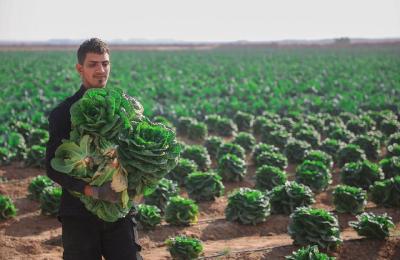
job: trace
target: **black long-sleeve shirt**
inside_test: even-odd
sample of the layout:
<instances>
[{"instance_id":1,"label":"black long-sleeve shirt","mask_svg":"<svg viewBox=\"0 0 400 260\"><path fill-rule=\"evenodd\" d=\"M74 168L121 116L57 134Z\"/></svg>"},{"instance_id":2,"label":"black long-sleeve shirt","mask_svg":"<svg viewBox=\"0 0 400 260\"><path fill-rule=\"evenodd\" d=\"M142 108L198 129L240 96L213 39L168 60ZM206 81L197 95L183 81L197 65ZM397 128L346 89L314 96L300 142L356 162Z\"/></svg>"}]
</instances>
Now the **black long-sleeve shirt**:
<instances>
[{"instance_id":1,"label":"black long-sleeve shirt","mask_svg":"<svg viewBox=\"0 0 400 260\"><path fill-rule=\"evenodd\" d=\"M54 158L56 149L62 143L62 139L69 139L69 135L71 130L71 122L70 107L84 95L86 89L82 84L80 88L73 96L66 99L55 108L51 112L48 119L49 123L49 140L47 144L46 155L46 169L48 177L57 183L62 187L63 191L61 199L61 204L59 210L59 216L93 216L93 214L86 210L82 202L77 198L71 195L68 190L76 191L82 193L83 193L84 188L87 183L63 173L57 171L52 168L50 162Z\"/></svg>"}]
</instances>

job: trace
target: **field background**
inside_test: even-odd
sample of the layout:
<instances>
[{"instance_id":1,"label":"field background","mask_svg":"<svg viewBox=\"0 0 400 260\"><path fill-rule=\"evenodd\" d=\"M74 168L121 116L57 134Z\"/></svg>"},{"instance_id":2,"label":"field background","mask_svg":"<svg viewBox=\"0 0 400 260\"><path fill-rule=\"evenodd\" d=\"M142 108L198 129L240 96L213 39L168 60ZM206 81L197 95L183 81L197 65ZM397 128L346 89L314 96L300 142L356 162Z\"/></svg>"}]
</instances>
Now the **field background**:
<instances>
[{"instance_id":1,"label":"field background","mask_svg":"<svg viewBox=\"0 0 400 260\"><path fill-rule=\"evenodd\" d=\"M391 109L398 117L400 100L400 45L364 46L298 47L294 46L246 48L241 47L171 50L167 51L147 50L116 50L111 54L112 70L108 85L120 87L139 100L143 105L147 116L163 115L176 125L180 116L190 116L202 121L206 115L215 114L231 117L239 110L259 116L267 110L284 116L330 113L336 115L342 112L360 113L365 111ZM226 188L225 195L214 202L199 203L200 211L199 223L185 228L168 226L165 222L153 231L138 231L145 259L168 259L169 255L163 242L169 236L179 234L195 235L204 241L205 256L210 258L225 253L220 259L280 259L297 249L287 232L288 216L272 214L265 223L254 226L246 226L226 221L224 215L228 193L238 187L254 187L255 167L247 154L247 174L244 181L236 183L224 183ZM24 51L0 51L0 135L7 133L14 120L25 122L36 128L46 129L48 111L79 88L79 78L74 69L76 59L74 51ZM26 167L22 161L15 161L10 165L0 166L0 193L12 197L19 211L15 218L0 222L0 259L59 259L62 254L60 223L55 218L41 215L38 203L29 201L27 187L34 176L46 174L42 168ZM400 210L383 208L369 202L366 210L376 213L388 212L397 226L387 241L376 241L359 237L348 225L348 221L356 219L350 214L338 214L344 244L339 251L331 253L341 259L400 259ZM333 181L328 190L317 195L314 206L333 211L331 192L340 180L337 166L333 171ZM291 181L296 165L289 165L286 170ZM191 144L197 143L179 136L181 141ZM384 146L379 157L386 156ZM182 188L182 196L188 196Z\"/></svg>"}]
</instances>

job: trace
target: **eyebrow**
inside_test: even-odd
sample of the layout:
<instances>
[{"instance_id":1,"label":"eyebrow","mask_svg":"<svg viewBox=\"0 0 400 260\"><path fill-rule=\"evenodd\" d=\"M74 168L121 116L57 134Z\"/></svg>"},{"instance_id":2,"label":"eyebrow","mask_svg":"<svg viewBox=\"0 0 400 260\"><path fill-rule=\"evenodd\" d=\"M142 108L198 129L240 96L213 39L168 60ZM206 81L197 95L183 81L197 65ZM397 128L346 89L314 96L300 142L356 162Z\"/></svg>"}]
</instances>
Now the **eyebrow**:
<instances>
[{"instance_id":1,"label":"eyebrow","mask_svg":"<svg viewBox=\"0 0 400 260\"><path fill-rule=\"evenodd\" d=\"M106 60L102 61L87 61L90 63L98 63L109 62L109 60Z\"/></svg>"}]
</instances>

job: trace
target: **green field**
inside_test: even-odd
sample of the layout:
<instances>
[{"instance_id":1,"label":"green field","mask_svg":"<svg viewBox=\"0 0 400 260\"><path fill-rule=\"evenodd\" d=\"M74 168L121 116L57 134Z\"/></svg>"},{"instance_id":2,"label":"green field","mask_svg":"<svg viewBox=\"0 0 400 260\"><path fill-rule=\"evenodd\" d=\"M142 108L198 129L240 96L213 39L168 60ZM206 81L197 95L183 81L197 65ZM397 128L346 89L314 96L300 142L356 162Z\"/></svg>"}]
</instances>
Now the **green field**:
<instances>
[{"instance_id":1,"label":"green field","mask_svg":"<svg viewBox=\"0 0 400 260\"><path fill-rule=\"evenodd\" d=\"M231 241L233 246L245 244L251 250L261 252L254 258L240 255L243 251L232 252L234 259L277 259L299 248L289 244L318 244L321 248L334 249L342 244L342 249L333 253L341 259L354 259L358 257L369 259L399 259L400 202L400 46L363 47L217 49L204 51L114 51L111 55L112 70L107 88L118 87L139 100L144 107L144 114L153 121L165 123L176 132L179 146L170 128L169 144L149 130L150 126L139 127L135 120L127 119L130 130L135 131L131 140L117 133L112 138L121 148L114 156L123 163L127 161L133 176L140 171L149 174L176 158L177 168L162 171L164 178L156 186L146 190L140 202L143 211L138 218L139 224L155 231L140 230L141 238L145 241L144 256L154 260L167 257L165 240L172 234L187 233L203 240L206 257L227 254L226 241ZM17 52L0 52L0 167L0 213L6 218L24 218L22 213L39 211L39 202L28 209L22 203L31 204L33 176L45 175L43 168L48 133L47 116L56 105L79 89L80 80L75 70L76 57L74 52L21 51ZM36 180L35 192L40 195L41 214L55 215L59 204L47 202L59 199L62 190L53 195ZM174 157L129 148L128 143L152 145L158 142L167 147L177 147ZM42 251L60 254L56 246L43 249L49 238L44 235L36 242ZM120 114L116 115L96 125L93 133L112 128L105 126L100 131L97 127L105 122L114 127ZM390 219L385 216L363 215L363 222L352 223L361 212L389 215ZM18 248L11 244L4 255L13 255ZM156 208L145 208L145 204L158 206L163 212ZM93 130L82 123L82 131ZM51 213L43 211L43 205L51 209ZM75 131L74 138L82 138L79 132ZM30 174L33 167L42 168ZM184 203L191 206L184 209L180 208ZM81 118L91 118L89 112ZM16 212L11 200L16 201ZM361 238L374 237L375 241ZM299 208L311 206L317 209ZM173 197L178 194L186 198Z\"/></svg>"},{"instance_id":2,"label":"green field","mask_svg":"<svg viewBox=\"0 0 400 260\"><path fill-rule=\"evenodd\" d=\"M390 108L396 110L400 97L400 47L354 47L352 48L322 48L318 49L286 48L196 51L162 52L140 52L116 51L111 54L112 70L108 86L117 86L127 90L129 94L138 98L144 106L146 115L161 114L174 120L179 116L188 115L203 119L205 114L215 113L223 115L233 115L238 109L257 115L266 110L287 114L301 112L337 112L346 111L355 113L359 110ZM1 123L6 123L12 118L31 118L32 113L47 113L60 101L78 89L80 80L74 68L76 60L74 52L1 52L0 81Z\"/></svg>"}]
</instances>

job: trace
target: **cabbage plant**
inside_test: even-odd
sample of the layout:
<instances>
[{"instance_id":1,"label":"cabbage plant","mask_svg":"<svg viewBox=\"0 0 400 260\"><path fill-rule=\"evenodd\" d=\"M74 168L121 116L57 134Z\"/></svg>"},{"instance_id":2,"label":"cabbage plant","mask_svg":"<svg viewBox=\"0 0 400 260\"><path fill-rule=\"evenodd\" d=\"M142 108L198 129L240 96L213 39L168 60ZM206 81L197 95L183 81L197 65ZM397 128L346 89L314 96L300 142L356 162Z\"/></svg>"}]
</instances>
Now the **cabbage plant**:
<instances>
[{"instance_id":1,"label":"cabbage plant","mask_svg":"<svg viewBox=\"0 0 400 260\"><path fill-rule=\"evenodd\" d=\"M333 260L337 259L335 257L331 257L324 253L320 252L317 245L312 245L314 246L309 246L303 247L292 253L292 255L288 256L285 257L285 260Z\"/></svg>"},{"instance_id":2,"label":"cabbage plant","mask_svg":"<svg viewBox=\"0 0 400 260\"><path fill-rule=\"evenodd\" d=\"M136 215L135 214L135 219L139 222L144 229L153 229L158 225L161 223L161 218L162 220L160 209L156 206L154 205L140 204L138 206L138 211Z\"/></svg>"},{"instance_id":3,"label":"cabbage plant","mask_svg":"<svg viewBox=\"0 0 400 260\"><path fill-rule=\"evenodd\" d=\"M243 180L246 174L246 165L244 160L238 157L234 154L229 153L225 155L218 161L218 167L217 171L220 176L222 176L223 180L228 181L234 181L238 182Z\"/></svg>"},{"instance_id":4,"label":"cabbage plant","mask_svg":"<svg viewBox=\"0 0 400 260\"><path fill-rule=\"evenodd\" d=\"M395 177L381 181L377 181L371 186L370 191L372 201L378 205L388 207L400 208L400 176L395 176Z\"/></svg>"},{"instance_id":5,"label":"cabbage plant","mask_svg":"<svg viewBox=\"0 0 400 260\"><path fill-rule=\"evenodd\" d=\"M39 201L40 197L40 195L45 187L54 186L55 184L49 177L42 175L40 175L33 178L28 187L28 191L29 193L28 197L33 200L38 201Z\"/></svg>"},{"instance_id":6,"label":"cabbage plant","mask_svg":"<svg viewBox=\"0 0 400 260\"><path fill-rule=\"evenodd\" d=\"M146 190L145 190L143 198L144 198L144 202L149 205L154 205L156 206L163 212L170 197L177 196L179 193L179 189L178 184L174 181L163 178L158 183L154 188L150 188Z\"/></svg>"},{"instance_id":7,"label":"cabbage plant","mask_svg":"<svg viewBox=\"0 0 400 260\"><path fill-rule=\"evenodd\" d=\"M190 198L196 201L208 201L215 200L215 198L223 195L224 191L224 186L222 182L222 177L214 172L193 172L186 177L185 183L185 187L188 194Z\"/></svg>"},{"instance_id":8,"label":"cabbage plant","mask_svg":"<svg viewBox=\"0 0 400 260\"><path fill-rule=\"evenodd\" d=\"M203 250L203 246L201 240L183 235L179 235L171 238L168 238L165 242L170 253L172 258L178 260L189 260L196 259L202 254Z\"/></svg>"},{"instance_id":9,"label":"cabbage plant","mask_svg":"<svg viewBox=\"0 0 400 260\"><path fill-rule=\"evenodd\" d=\"M317 193L325 190L332 181L332 177L330 171L325 165L325 164L319 161L310 161L306 160L300 165L296 169L296 181L300 183L304 184L310 187L312 191Z\"/></svg>"},{"instance_id":10,"label":"cabbage plant","mask_svg":"<svg viewBox=\"0 0 400 260\"><path fill-rule=\"evenodd\" d=\"M15 216L16 216L17 210L14 203L10 197L5 195L1 195L0 193L0 220L3 220L11 218Z\"/></svg>"},{"instance_id":11,"label":"cabbage plant","mask_svg":"<svg viewBox=\"0 0 400 260\"><path fill-rule=\"evenodd\" d=\"M380 215L376 215L373 213L369 213L365 212L357 216L357 221L350 221L349 226L353 227L357 232L358 236L365 236L369 238L381 239L382 240L389 236L390 229L395 227L394 223L392 222L392 218L386 214Z\"/></svg>"},{"instance_id":12,"label":"cabbage plant","mask_svg":"<svg viewBox=\"0 0 400 260\"><path fill-rule=\"evenodd\" d=\"M308 186L292 181L286 181L285 184L277 186L270 190L267 194L270 199L271 207L271 212L274 214L289 214L293 212L297 207L305 206L309 206L315 202L314 195L312 191Z\"/></svg>"},{"instance_id":13,"label":"cabbage plant","mask_svg":"<svg viewBox=\"0 0 400 260\"><path fill-rule=\"evenodd\" d=\"M285 172L279 168L273 166L265 165L264 165L256 169L256 183L255 188L262 191L269 190L277 186L282 185L287 181L287 177Z\"/></svg>"},{"instance_id":14,"label":"cabbage plant","mask_svg":"<svg viewBox=\"0 0 400 260\"><path fill-rule=\"evenodd\" d=\"M338 185L333 192L333 203L337 212L344 213L358 214L364 211L364 207L366 206L367 202L367 195L366 191L365 191L360 188L344 185Z\"/></svg>"},{"instance_id":15,"label":"cabbage plant","mask_svg":"<svg viewBox=\"0 0 400 260\"><path fill-rule=\"evenodd\" d=\"M264 193L260 191L247 188L239 188L231 193L228 197L228 204L225 210L225 215L227 220L232 221L237 221L242 224L256 224L265 221L270 214L270 206L269 199Z\"/></svg>"},{"instance_id":16,"label":"cabbage plant","mask_svg":"<svg viewBox=\"0 0 400 260\"><path fill-rule=\"evenodd\" d=\"M294 244L303 246L306 245L317 245L320 247L330 249L336 249L342 242L340 235L339 224L337 218L329 212L323 209L317 209L309 207L298 207L290 216L290 220L288 228L288 234L292 237Z\"/></svg>"},{"instance_id":17,"label":"cabbage plant","mask_svg":"<svg viewBox=\"0 0 400 260\"><path fill-rule=\"evenodd\" d=\"M40 203L41 213L44 215L49 215L53 216L57 215L60 206L62 193L62 189L59 187L51 186L47 186L49 187L45 187L40 195Z\"/></svg>"},{"instance_id":18,"label":"cabbage plant","mask_svg":"<svg viewBox=\"0 0 400 260\"><path fill-rule=\"evenodd\" d=\"M197 204L193 200L184 198L178 195L170 198L167 204L165 211L165 221L171 225L180 226L186 226L197 222L198 218L199 210Z\"/></svg>"}]
</instances>

